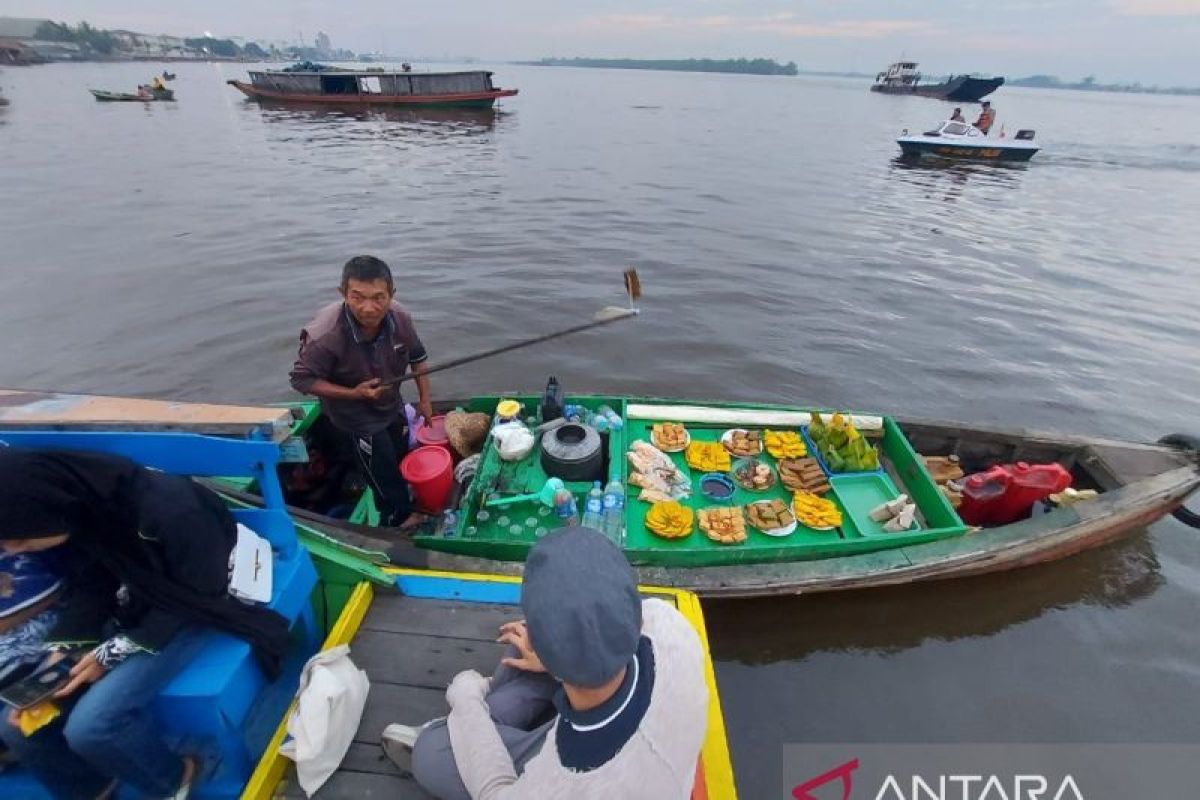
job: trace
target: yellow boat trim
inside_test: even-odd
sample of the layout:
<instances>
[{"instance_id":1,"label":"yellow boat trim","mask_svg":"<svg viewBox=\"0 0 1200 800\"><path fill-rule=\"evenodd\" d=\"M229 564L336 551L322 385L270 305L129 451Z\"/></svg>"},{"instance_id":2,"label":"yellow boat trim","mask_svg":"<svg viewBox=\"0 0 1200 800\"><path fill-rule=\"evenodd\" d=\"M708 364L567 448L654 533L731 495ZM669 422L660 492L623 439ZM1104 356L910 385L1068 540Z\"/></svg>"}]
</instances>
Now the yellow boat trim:
<instances>
[{"instance_id":1,"label":"yellow boat trim","mask_svg":"<svg viewBox=\"0 0 1200 800\"><path fill-rule=\"evenodd\" d=\"M278 726L264 753L241 795L241 800L271 800L285 773L289 760L278 752L286 736L286 723L295 705L294 699ZM350 643L356 634L373 600L374 592L372 585L366 581L358 583L320 649L326 650L339 645Z\"/></svg>"}]
</instances>

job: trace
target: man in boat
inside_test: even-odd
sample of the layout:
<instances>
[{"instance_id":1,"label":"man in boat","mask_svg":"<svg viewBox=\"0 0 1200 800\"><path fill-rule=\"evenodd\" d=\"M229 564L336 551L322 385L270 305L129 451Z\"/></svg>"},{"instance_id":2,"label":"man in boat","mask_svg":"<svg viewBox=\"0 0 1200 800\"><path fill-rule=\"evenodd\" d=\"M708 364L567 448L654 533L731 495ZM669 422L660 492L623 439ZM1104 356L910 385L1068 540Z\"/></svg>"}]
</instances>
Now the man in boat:
<instances>
[{"instance_id":1,"label":"man in boat","mask_svg":"<svg viewBox=\"0 0 1200 800\"><path fill-rule=\"evenodd\" d=\"M975 121L974 126L987 136L993 125L995 117L995 111L992 109L989 101L983 101L981 104L981 111L977 120Z\"/></svg>"},{"instance_id":2,"label":"man in boat","mask_svg":"<svg viewBox=\"0 0 1200 800\"><path fill-rule=\"evenodd\" d=\"M577 526L546 535L531 551L525 566L521 600L525 620L502 625L500 640L510 647L490 680L471 669L457 675L446 692L450 715L417 728L390 724L383 734L383 748L429 792L442 800L599 797L630 798L686 798L690 793L706 728L708 698L700 639L682 615L664 600L639 598L633 573L623 554L602 533Z\"/></svg>"},{"instance_id":3,"label":"man in boat","mask_svg":"<svg viewBox=\"0 0 1200 800\"><path fill-rule=\"evenodd\" d=\"M411 504L408 485L397 467L408 449L408 423L398 381L412 368L419 397L418 412L427 422L433 418L430 383L425 373L427 353L408 312L395 300L393 276L384 260L364 254L346 261L339 290L343 300L326 305L301 332L299 354L290 375L292 388L320 398L323 414L344 437L344 444L373 490L383 526L399 526L410 516Z\"/></svg>"},{"instance_id":4,"label":"man in boat","mask_svg":"<svg viewBox=\"0 0 1200 800\"><path fill-rule=\"evenodd\" d=\"M956 107L953 112L950 118L950 121L963 122L965 121L960 107Z\"/></svg>"}]
</instances>

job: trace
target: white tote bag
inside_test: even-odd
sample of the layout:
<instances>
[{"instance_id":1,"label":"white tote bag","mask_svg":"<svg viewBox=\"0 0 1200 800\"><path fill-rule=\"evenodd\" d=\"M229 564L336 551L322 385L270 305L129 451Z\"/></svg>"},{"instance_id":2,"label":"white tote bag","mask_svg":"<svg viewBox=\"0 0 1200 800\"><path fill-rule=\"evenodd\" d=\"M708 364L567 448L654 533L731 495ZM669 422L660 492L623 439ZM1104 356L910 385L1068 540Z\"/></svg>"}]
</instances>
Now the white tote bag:
<instances>
[{"instance_id":1,"label":"white tote bag","mask_svg":"<svg viewBox=\"0 0 1200 800\"><path fill-rule=\"evenodd\" d=\"M338 768L348 750L359 725L369 690L369 681L366 673L356 667L349 657L350 648L346 645L340 645L313 656L304 667L294 708L288 718L287 729L290 738L281 746L280 753L296 762L298 783L310 798Z\"/></svg>"}]
</instances>

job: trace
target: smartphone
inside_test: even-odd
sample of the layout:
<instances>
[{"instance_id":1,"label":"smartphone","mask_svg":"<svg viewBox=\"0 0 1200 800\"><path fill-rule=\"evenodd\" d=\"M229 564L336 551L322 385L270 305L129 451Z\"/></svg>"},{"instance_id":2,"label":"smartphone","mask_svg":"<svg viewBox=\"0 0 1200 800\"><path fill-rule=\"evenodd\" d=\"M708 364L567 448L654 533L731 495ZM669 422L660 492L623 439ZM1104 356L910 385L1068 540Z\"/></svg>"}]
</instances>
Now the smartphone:
<instances>
[{"instance_id":1,"label":"smartphone","mask_svg":"<svg viewBox=\"0 0 1200 800\"><path fill-rule=\"evenodd\" d=\"M70 671L74 665L74 661L68 658L46 667L40 669L0 690L0 700L17 709L25 709L47 698L68 682L70 678Z\"/></svg>"}]
</instances>

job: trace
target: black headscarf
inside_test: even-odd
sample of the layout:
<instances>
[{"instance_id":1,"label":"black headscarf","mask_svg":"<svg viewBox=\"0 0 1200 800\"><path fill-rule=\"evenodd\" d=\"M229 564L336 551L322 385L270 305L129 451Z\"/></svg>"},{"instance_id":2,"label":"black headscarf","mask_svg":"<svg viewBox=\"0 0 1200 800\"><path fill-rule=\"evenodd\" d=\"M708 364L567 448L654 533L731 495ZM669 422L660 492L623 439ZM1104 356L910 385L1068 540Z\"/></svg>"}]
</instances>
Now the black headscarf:
<instances>
[{"instance_id":1,"label":"black headscarf","mask_svg":"<svg viewBox=\"0 0 1200 800\"><path fill-rule=\"evenodd\" d=\"M0 539L44 538L65 533L70 535L69 544L94 559L162 615L190 623L215 627L247 640L267 675L273 678L279 674L288 643L288 622L275 611L242 603L224 592L225 560L236 540L236 523L218 496L187 478L149 470L124 457L101 453L0 448ZM204 592L169 577L165 570L175 567L176 574L203 566L212 576L216 591ZM198 563L165 564L147 541L163 543L169 553L193 553Z\"/></svg>"}]
</instances>

